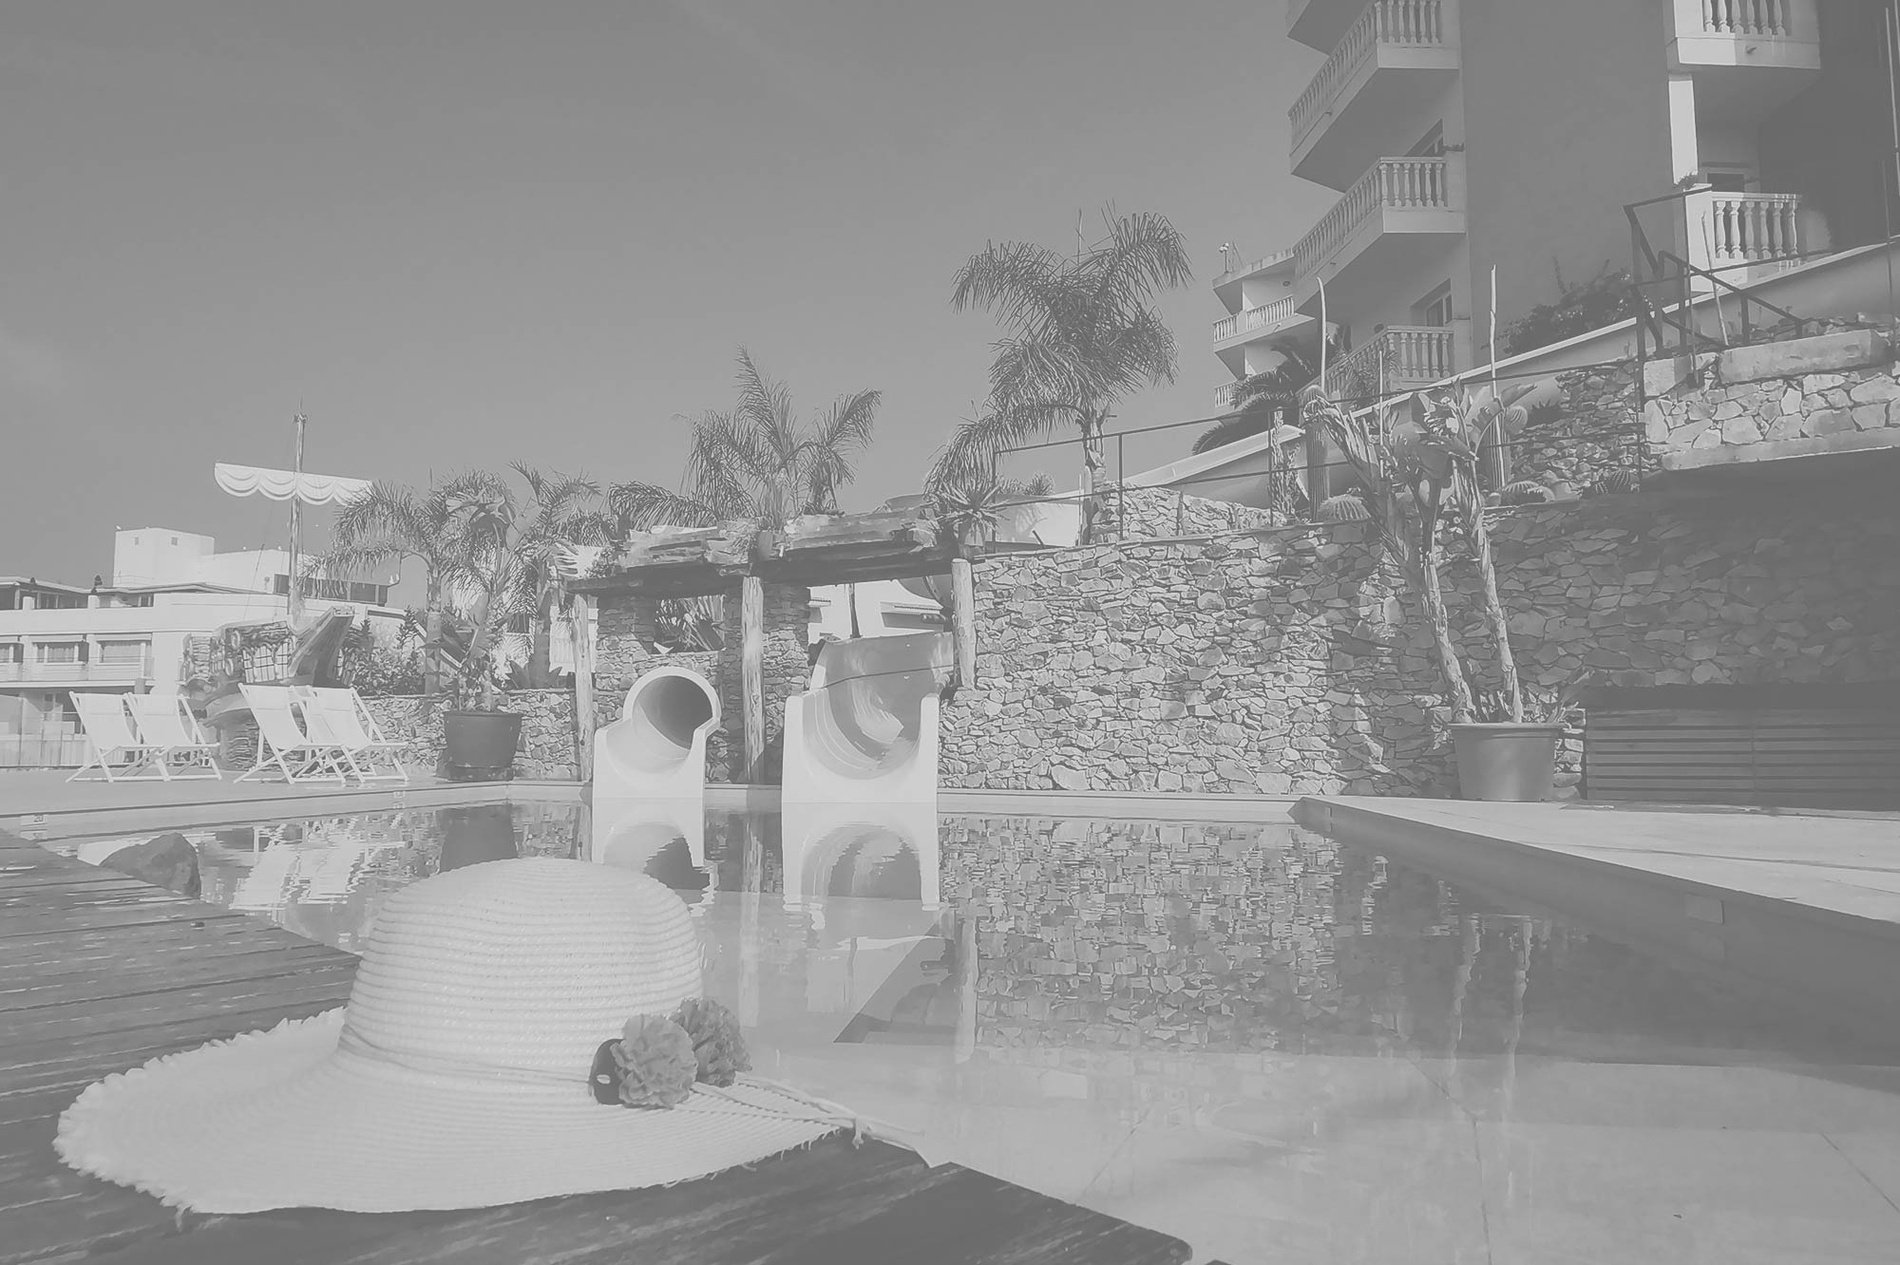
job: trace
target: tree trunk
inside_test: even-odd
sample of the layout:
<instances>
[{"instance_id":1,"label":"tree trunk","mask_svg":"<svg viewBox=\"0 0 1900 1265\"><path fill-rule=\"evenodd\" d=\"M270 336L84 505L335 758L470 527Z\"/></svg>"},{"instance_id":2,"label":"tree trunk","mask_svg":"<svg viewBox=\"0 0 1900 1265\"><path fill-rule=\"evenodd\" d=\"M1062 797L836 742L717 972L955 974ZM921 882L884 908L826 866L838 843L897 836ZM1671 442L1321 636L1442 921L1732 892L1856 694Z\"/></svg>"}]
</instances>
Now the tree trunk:
<instances>
[{"instance_id":1,"label":"tree trunk","mask_svg":"<svg viewBox=\"0 0 1900 1265\"><path fill-rule=\"evenodd\" d=\"M1470 723L1473 713L1473 700L1457 650L1450 634L1448 613L1444 600L1439 569L1440 559L1435 527L1431 527L1421 550L1420 567L1421 591L1442 674L1451 697L1454 723Z\"/></svg>"},{"instance_id":2,"label":"tree trunk","mask_svg":"<svg viewBox=\"0 0 1900 1265\"><path fill-rule=\"evenodd\" d=\"M1480 576L1486 612L1497 648L1499 666L1511 721L1523 722L1524 712L1521 685L1509 637L1508 620L1500 599L1490 536L1483 518L1483 506L1474 495L1467 500L1466 527L1472 539Z\"/></svg>"},{"instance_id":3,"label":"tree trunk","mask_svg":"<svg viewBox=\"0 0 1900 1265\"><path fill-rule=\"evenodd\" d=\"M541 688L547 685L551 676L551 660L553 617L556 597L551 587L542 597L538 604L530 634L529 657L526 667L526 679L530 688Z\"/></svg>"},{"instance_id":4,"label":"tree trunk","mask_svg":"<svg viewBox=\"0 0 1900 1265\"><path fill-rule=\"evenodd\" d=\"M1081 515L1077 543L1085 545L1094 543L1100 512L1097 497L1102 466L1101 433L1101 419L1085 415L1081 422L1084 462L1081 485Z\"/></svg>"},{"instance_id":5,"label":"tree trunk","mask_svg":"<svg viewBox=\"0 0 1900 1265\"><path fill-rule=\"evenodd\" d=\"M762 783L764 773L766 734L762 673L764 653L764 597L761 579L748 574L741 580L741 647L742 757L745 781L750 784Z\"/></svg>"},{"instance_id":6,"label":"tree trunk","mask_svg":"<svg viewBox=\"0 0 1900 1265\"><path fill-rule=\"evenodd\" d=\"M573 594L569 600L570 635L572 639L575 686L574 702L575 712L576 767L582 783L591 783L593 776L593 751L597 720L594 693L596 661L593 628L597 599L588 594Z\"/></svg>"}]
</instances>

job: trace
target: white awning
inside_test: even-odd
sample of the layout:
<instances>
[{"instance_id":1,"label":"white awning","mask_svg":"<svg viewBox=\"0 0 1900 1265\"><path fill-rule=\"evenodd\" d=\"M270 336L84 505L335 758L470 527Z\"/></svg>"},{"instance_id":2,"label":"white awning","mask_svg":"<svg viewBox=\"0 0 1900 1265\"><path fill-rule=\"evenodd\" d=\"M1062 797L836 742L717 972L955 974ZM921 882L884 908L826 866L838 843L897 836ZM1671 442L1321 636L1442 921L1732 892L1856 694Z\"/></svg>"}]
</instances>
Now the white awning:
<instances>
[{"instance_id":1,"label":"white awning","mask_svg":"<svg viewBox=\"0 0 1900 1265\"><path fill-rule=\"evenodd\" d=\"M363 479L217 463L213 469L219 488L235 496L261 495L276 501L298 500L311 505L341 504L358 499L369 491L372 482Z\"/></svg>"}]
</instances>

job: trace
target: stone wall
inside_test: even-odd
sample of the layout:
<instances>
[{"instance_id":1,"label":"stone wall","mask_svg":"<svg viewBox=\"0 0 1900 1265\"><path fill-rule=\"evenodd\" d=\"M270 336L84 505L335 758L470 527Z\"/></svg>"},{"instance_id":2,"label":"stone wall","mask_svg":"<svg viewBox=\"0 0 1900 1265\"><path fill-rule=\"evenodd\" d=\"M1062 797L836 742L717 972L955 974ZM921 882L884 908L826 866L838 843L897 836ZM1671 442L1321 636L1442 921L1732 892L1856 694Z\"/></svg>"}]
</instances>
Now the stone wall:
<instances>
[{"instance_id":1,"label":"stone wall","mask_svg":"<svg viewBox=\"0 0 1900 1265\"><path fill-rule=\"evenodd\" d=\"M649 599L601 598L596 643L596 692L598 720L603 725L617 719L631 684L646 672L663 665L688 666L713 682L720 695L722 722L708 742L708 781L724 783L743 773L737 770L742 724L742 671L736 651L741 643L739 590L735 586L722 601L724 651L678 652L661 650L653 643L653 604ZM757 780L776 783L781 760L784 701L790 694L804 689L810 678L809 624L810 590L800 586L767 584L764 590L765 651L762 675L767 742L766 766Z\"/></svg>"},{"instance_id":2,"label":"stone wall","mask_svg":"<svg viewBox=\"0 0 1900 1265\"><path fill-rule=\"evenodd\" d=\"M1136 542L987 560L978 567L978 683L958 693L944 719L943 782L960 787L1283 793L1448 794L1454 787L1440 683L1419 609L1377 560L1359 525L1318 525L1195 541ZM1900 511L1821 490L1761 499L1674 499L1644 493L1505 510L1494 516L1501 586L1524 679L1534 693L1551 694L1585 668L1616 685L1884 681L1900 673ZM1469 564L1446 569L1459 642L1480 684L1492 658Z\"/></svg>"},{"instance_id":3,"label":"stone wall","mask_svg":"<svg viewBox=\"0 0 1900 1265\"><path fill-rule=\"evenodd\" d=\"M1645 408L1646 439L1666 469L1749 455L1739 451L1805 440L1817 451L1834 445L1823 441L1870 432L1891 431L1900 436L1900 383L1895 382L1892 353L1884 337L1869 329L1800 339L1764 347L1746 347L1700 358L1684 371L1684 388L1659 394Z\"/></svg>"},{"instance_id":4,"label":"stone wall","mask_svg":"<svg viewBox=\"0 0 1900 1265\"><path fill-rule=\"evenodd\" d=\"M1562 497L1582 493L1608 472L1639 468L1642 433L1634 361L1605 366L1572 370L1558 375L1557 382L1564 398L1561 405L1535 412L1511 446L1509 466L1510 480L1538 482Z\"/></svg>"},{"instance_id":5,"label":"stone wall","mask_svg":"<svg viewBox=\"0 0 1900 1265\"><path fill-rule=\"evenodd\" d=\"M1192 495L1168 488L1124 487L1103 493L1105 529L1124 539L1162 539L1223 534L1273 526L1275 521L1269 511L1231 502Z\"/></svg>"},{"instance_id":6,"label":"stone wall","mask_svg":"<svg viewBox=\"0 0 1900 1265\"><path fill-rule=\"evenodd\" d=\"M565 690L534 690L503 693L498 699L500 709L524 716L513 776L528 779L571 780L578 777L574 746L573 692ZM445 698L396 695L366 698L365 702L387 738L403 744L401 758L414 775L444 774L442 713L451 707Z\"/></svg>"}]
</instances>

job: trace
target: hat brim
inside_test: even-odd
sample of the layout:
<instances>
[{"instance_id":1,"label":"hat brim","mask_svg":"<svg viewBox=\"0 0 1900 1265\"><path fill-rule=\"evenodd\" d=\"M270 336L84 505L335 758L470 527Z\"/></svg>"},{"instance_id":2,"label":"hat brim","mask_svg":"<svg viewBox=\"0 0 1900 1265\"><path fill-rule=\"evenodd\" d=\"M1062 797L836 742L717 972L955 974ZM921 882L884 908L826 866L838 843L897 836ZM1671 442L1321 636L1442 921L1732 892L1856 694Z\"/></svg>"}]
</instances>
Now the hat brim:
<instances>
[{"instance_id":1,"label":"hat brim","mask_svg":"<svg viewBox=\"0 0 1900 1265\"><path fill-rule=\"evenodd\" d=\"M741 1084L719 1095L700 1093L670 1111L617 1108L596 1103L581 1068L573 1085L513 1082L419 1071L337 1049L344 1011L339 1009L155 1060L91 1085L61 1117L55 1146L68 1166L194 1211L233 1214L299 1207L378 1212L467 1209L573 1194L673 1184L743 1165L816 1141L839 1125L807 1118L809 1109L767 1088Z\"/></svg>"}]
</instances>

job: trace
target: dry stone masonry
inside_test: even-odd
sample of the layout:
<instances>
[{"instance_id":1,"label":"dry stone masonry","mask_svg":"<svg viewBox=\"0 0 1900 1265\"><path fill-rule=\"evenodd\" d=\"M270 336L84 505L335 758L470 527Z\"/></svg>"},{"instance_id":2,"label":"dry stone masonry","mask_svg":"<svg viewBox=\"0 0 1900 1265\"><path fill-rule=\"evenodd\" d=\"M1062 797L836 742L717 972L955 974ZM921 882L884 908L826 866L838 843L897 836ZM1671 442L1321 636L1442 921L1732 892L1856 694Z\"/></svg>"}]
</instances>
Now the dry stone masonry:
<instances>
[{"instance_id":1,"label":"dry stone masonry","mask_svg":"<svg viewBox=\"0 0 1900 1265\"><path fill-rule=\"evenodd\" d=\"M1355 525L1309 526L1195 541L1136 542L987 560L978 569L979 680L945 711L943 783L974 788L1292 793L1451 794L1454 788L1440 689L1422 616ZM1615 685L1876 681L1900 676L1900 513L1887 498L1856 502L1825 488L1769 501L1637 494L1506 510L1494 515L1501 587L1522 672L1533 692L1551 693L1585 667ZM1471 567L1453 564L1446 573L1461 646L1479 679L1492 657Z\"/></svg>"},{"instance_id":2,"label":"dry stone masonry","mask_svg":"<svg viewBox=\"0 0 1900 1265\"><path fill-rule=\"evenodd\" d=\"M1788 452L1817 452L1900 441L1900 384L1895 381L1890 347L1881 332L1857 330L1800 339L1764 347L1746 347L1698 358L1692 366L1677 369L1688 378L1681 388L1656 395L1645 408L1646 438L1665 470Z\"/></svg>"}]
</instances>

